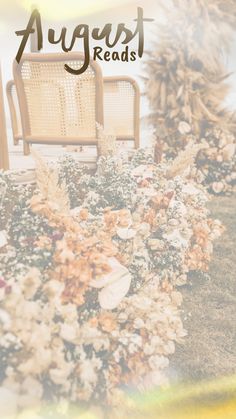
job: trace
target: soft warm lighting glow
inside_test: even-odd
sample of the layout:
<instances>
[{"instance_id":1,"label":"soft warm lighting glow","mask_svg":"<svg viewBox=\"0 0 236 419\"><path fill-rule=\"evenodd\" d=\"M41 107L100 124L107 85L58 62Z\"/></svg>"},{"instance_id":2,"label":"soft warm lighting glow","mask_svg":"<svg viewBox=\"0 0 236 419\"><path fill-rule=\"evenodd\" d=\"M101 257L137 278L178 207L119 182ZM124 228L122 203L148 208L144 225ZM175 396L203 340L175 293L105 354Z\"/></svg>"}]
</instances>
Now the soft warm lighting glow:
<instances>
[{"instance_id":1,"label":"soft warm lighting glow","mask_svg":"<svg viewBox=\"0 0 236 419\"><path fill-rule=\"evenodd\" d=\"M36 6L40 11L43 17L47 18L51 20L70 19L91 14L105 10L117 6L129 4L132 0L82 0L34 0L18 0L23 7L30 11L32 10L32 6Z\"/></svg>"}]
</instances>

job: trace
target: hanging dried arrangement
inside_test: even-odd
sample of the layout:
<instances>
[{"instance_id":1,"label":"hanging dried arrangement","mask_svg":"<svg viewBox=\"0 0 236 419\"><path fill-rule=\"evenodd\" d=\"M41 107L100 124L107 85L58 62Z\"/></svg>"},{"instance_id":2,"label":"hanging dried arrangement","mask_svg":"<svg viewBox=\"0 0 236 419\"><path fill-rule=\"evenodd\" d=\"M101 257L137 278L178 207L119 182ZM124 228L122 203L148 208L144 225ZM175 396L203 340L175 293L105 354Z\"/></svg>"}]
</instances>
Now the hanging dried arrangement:
<instances>
[{"instance_id":1,"label":"hanging dried arrangement","mask_svg":"<svg viewBox=\"0 0 236 419\"><path fill-rule=\"evenodd\" d=\"M212 184L224 178L223 185L221 192L228 190L235 181L235 158L233 154L221 171L220 163L225 162L219 142L212 133L216 129L222 141L228 146L235 143L235 138L231 134L236 129L235 115L225 107L225 100L229 91L229 87L226 82L230 74L226 72L223 63L224 52L229 51L233 35L233 26L236 19L236 1L225 2L221 1L189 0L182 0L168 3L160 1L160 15L163 19L158 25L158 36L154 44L154 48L148 54L146 65L146 92L151 108L150 122L154 127L158 150L162 149L166 156L173 158L190 142L200 143L205 136L211 148L217 149L212 153L208 150L207 154L201 153L201 159L197 159L198 173L198 178L209 185L209 190L214 190ZM213 174L216 169L217 175Z\"/></svg>"}]
</instances>

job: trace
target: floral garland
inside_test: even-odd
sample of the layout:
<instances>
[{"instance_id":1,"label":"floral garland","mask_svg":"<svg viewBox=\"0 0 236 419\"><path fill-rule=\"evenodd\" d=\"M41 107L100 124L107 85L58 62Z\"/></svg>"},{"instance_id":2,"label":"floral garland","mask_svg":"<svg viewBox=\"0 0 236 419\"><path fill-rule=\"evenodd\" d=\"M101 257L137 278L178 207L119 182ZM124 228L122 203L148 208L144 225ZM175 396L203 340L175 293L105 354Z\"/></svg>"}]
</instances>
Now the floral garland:
<instances>
[{"instance_id":1,"label":"floral garland","mask_svg":"<svg viewBox=\"0 0 236 419\"><path fill-rule=\"evenodd\" d=\"M189 272L207 272L212 252L212 241L221 234L222 228L220 222L209 219L205 205L207 197L203 190L189 182L174 166L156 165L145 151L139 150L130 162L124 162L119 158L100 158L95 176L79 166L76 162L66 158L58 162L58 169L50 168L37 155L37 189L27 188L18 190L18 200L8 212L7 232L0 232L0 298L2 305L0 312L0 348L2 365L0 395L11 400L9 409L16 410L39 405L43 401L58 402L65 399L72 403L112 403L120 389L126 390L134 387L140 390L162 385L166 380L169 357L175 350L175 342L181 342L185 334L178 309L183 298L174 286L184 284L188 279Z\"/></svg>"}]
</instances>

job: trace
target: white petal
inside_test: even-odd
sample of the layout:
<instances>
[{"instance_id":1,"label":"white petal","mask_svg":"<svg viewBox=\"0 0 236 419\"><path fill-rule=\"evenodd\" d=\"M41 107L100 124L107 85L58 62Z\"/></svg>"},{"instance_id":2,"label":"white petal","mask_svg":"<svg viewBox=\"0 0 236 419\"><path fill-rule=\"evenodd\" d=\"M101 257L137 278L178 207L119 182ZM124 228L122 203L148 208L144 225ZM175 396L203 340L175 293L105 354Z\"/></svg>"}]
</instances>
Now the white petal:
<instances>
[{"instance_id":1,"label":"white petal","mask_svg":"<svg viewBox=\"0 0 236 419\"><path fill-rule=\"evenodd\" d=\"M95 288L103 288L103 287L112 283L118 280L125 274L129 272L126 267L120 264L116 258L110 258L109 260L109 264L112 269L112 271L102 277L98 279L92 280L89 285Z\"/></svg>"},{"instance_id":2,"label":"white petal","mask_svg":"<svg viewBox=\"0 0 236 419\"><path fill-rule=\"evenodd\" d=\"M134 229L126 228L117 228L117 234L121 239L126 240L133 238L136 234L136 231Z\"/></svg>"},{"instance_id":3,"label":"white petal","mask_svg":"<svg viewBox=\"0 0 236 419\"><path fill-rule=\"evenodd\" d=\"M133 176L137 177L141 177L142 179L153 178L153 172L152 167L145 165L142 164L134 169L132 171Z\"/></svg>"},{"instance_id":4,"label":"white petal","mask_svg":"<svg viewBox=\"0 0 236 419\"><path fill-rule=\"evenodd\" d=\"M184 121L182 121L179 123L178 130L182 135L187 134L191 132L191 126L187 123Z\"/></svg>"},{"instance_id":5,"label":"white petal","mask_svg":"<svg viewBox=\"0 0 236 419\"><path fill-rule=\"evenodd\" d=\"M61 325L61 329L60 334L61 338L69 342L74 342L76 338L76 328L72 325L64 323L64 324Z\"/></svg>"},{"instance_id":6,"label":"white petal","mask_svg":"<svg viewBox=\"0 0 236 419\"><path fill-rule=\"evenodd\" d=\"M163 236L173 247L178 248L184 247L184 248L188 247L188 240L187 240L182 236L178 230L172 230L174 231L168 234L163 235Z\"/></svg>"},{"instance_id":7,"label":"white petal","mask_svg":"<svg viewBox=\"0 0 236 419\"><path fill-rule=\"evenodd\" d=\"M6 232L4 231L0 231L0 248L1 248L7 245L7 241Z\"/></svg>"},{"instance_id":8,"label":"white petal","mask_svg":"<svg viewBox=\"0 0 236 419\"><path fill-rule=\"evenodd\" d=\"M112 310L116 308L124 297L125 297L129 290L131 282L131 276L129 272L125 274L119 279L119 280L107 286L101 290L98 297L101 308L105 309L106 310Z\"/></svg>"}]
</instances>

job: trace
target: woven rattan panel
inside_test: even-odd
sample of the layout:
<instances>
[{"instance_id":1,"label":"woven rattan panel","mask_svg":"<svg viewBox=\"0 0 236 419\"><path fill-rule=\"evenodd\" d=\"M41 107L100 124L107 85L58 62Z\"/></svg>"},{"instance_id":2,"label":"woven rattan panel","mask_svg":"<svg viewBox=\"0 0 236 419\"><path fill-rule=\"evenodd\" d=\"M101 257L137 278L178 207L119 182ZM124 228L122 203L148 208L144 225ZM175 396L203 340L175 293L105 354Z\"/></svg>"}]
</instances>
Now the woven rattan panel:
<instances>
[{"instance_id":1,"label":"woven rattan panel","mask_svg":"<svg viewBox=\"0 0 236 419\"><path fill-rule=\"evenodd\" d=\"M95 75L93 69L89 67L86 72L81 75L73 75L65 71L64 65L68 64L71 68L76 69L82 66L82 62L78 61L73 61L33 62L25 61L22 66L22 76L29 116L30 131L30 135L35 136L56 137L62 137L95 138L96 134L96 102Z\"/></svg>"},{"instance_id":2,"label":"woven rattan panel","mask_svg":"<svg viewBox=\"0 0 236 419\"><path fill-rule=\"evenodd\" d=\"M119 137L134 136L134 107L135 91L133 86L129 81L125 81L113 80L115 81L104 82L104 122L105 130Z\"/></svg>"}]
</instances>

